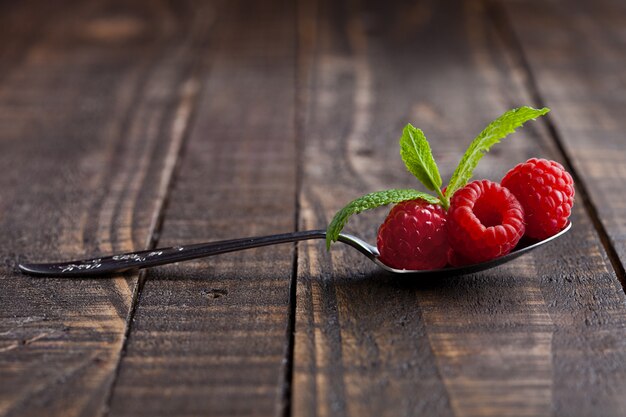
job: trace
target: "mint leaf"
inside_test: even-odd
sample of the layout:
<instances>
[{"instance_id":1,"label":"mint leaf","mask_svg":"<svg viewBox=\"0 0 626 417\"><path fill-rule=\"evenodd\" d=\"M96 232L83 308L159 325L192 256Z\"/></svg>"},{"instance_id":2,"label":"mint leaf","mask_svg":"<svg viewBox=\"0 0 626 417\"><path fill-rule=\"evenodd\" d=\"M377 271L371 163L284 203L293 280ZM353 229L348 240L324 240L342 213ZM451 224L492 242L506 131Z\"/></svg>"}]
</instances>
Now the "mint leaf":
<instances>
[{"instance_id":1,"label":"mint leaf","mask_svg":"<svg viewBox=\"0 0 626 417\"><path fill-rule=\"evenodd\" d=\"M475 138L466 151L453 174L448 186L446 187L445 198L448 199L459 189L466 185L472 176L473 172L484 153L489 151L490 148L502 139L515 131L515 129L521 126L527 121L543 115L549 112L550 108L535 109L527 106L523 106L506 112L492 122Z\"/></svg>"},{"instance_id":2,"label":"mint leaf","mask_svg":"<svg viewBox=\"0 0 626 417\"><path fill-rule=\"evenodd\" d=\"M400 141L400 151L401 157L408 170L429 190L439 192L442 184L442 180L437 166L434 159L428 142L422 131L407 123L404 129Z\"/></svg>"},{"instance_id":3,"label":"mint leaf","mask_svg":"<svg viewBox=\"0 0 626 417\"><path fill-rule=\"evenodd\" d=\"M438 204L439 200L435 197L429 194L415 190L409 189L390 189L392 190L381 191L370 193L354 200L337 212L327 228L326 235L326 245L328 250L332 242L337 241L340 233L351 215L359 213L363 211L392 203L399 203L399 202L421 198L433 204Z\"/></svg>"}]
</instances>

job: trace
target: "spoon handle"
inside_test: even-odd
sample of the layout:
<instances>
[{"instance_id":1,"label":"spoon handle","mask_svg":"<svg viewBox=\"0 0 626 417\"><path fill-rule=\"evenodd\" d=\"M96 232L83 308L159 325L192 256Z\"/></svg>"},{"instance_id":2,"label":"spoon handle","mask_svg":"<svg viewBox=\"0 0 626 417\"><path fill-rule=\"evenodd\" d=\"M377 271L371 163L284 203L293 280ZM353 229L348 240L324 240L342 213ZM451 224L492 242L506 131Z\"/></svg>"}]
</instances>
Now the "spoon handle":
<instances>
[{"instance_id":1,"label":"spoon handle","mask_svg":"<svg viewBox=\"0 0 626 417\"><path fill-rule=\"evenodd\" d=\"M105 257L56 263L26 264L19 264L20 270L26 274L38 276L73 277L90 277L106 275L141 269L154 266L194 259L257 247L314 239L325 239L326 235L325 230L310 230L290 233L213 242L148 250L121 254Z\"/></svg>"}]
</instances>

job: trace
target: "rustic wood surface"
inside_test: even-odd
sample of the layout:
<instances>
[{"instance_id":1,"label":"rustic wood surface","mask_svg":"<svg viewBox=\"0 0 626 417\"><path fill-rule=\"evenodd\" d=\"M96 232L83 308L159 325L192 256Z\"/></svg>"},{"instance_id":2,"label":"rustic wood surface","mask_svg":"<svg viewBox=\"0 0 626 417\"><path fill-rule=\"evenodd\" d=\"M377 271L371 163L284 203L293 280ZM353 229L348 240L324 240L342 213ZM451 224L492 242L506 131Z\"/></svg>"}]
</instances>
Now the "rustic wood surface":
<instances>
[{"instance_id":1,"label":"rustic wood surface","mask_svg":"<svg viewBox=\"0 0 626 417\"><path fill-rule=\"evenodd\" d=\"M580 200L573 218L573 234L549 247L498 269L460 279L411 281L386 275L364 262L349 248L335 248L329 255L317 244L304 244L298 274L294 371L294 408L297 415L446 415L469 416L492 415L620 415L626 405L614 390L626 382L623 330L626 318L623 293ZM392 184L411 185L414 181L398 162L397 149L384 139L397 136L403 120L413 120L430 137L436 159L449 173L471 137L499 112L530 99L518 80L523 69L514 66L509 47L499 39L486 7L474 4L437 3L418 12L429 18L402 29L397 16L411 16L411 6L377 9L375 2L350 8L329 0L320 6L315 46L305 52L313 55L309 112L304 133L304 174L301 198L301 227L310 228L323 223L343 202L336 195L354 196ZM549 133L538 123L527 127L513 140L483 159L476 176L497 179L511 166L535 154L560 159ZM350 230L374 240L371 224L382 221L385 211L352 223Z\"/></svg>"},{"instance_id":2,"label":"rustic wood surface","mask_svg":"<svg viewBox=\"0 0 626 417\"><path fill-rule=\"evenodd\" d=\"M273 415L284 406L287 369L284 360L289 349L287 336L290 311L290 286L293 267L293 244L236 253L172 266L149 272L139 297L129 340L123 356L111 403L111 416L198 415ZM206 53L211 65L204 79L198 106L175 186L171 192L159 243L166 246L202 241L269 234L295 229L296 183L296 154L294 116L295 78L295 7L287 1L263 1L242 14L245 2L225 1L213 4L215 23Z\"/></svg>"},{"instance_id":3,"label":"rustic wood surface","mask_svg":"<svg viewBox=\"0 0 626 417\"><path fill-rule=\"evenodd\" d=\"M626 86L623 78L626 11L623 1L488 1L395 2L310 0L232 1L49 1L0 2L0 236L0 416L179 416L248 415L271 416L618 416L626 414L626 300L623 288L625 259L624 187ZM390 187L417 186L400 162L396 140L407 121L425 130L446 180L473 136L502 111L523 104L551 106L550 117L529 124L484 158L475 176L499 180L509 167L534 155L563 161L579 183L571 233L554 244L497 269L464 277L417 280L383 273L353 250L336 244L328 253L320 241L258 249L106 279L40 279L19 274L18 262L73 258L96 254L324 227L337 208L362 193ZM387 209L376 210L349 221L348 230L372 241Z\"/></svg>"},{"instance_id":4,"label":"rustic wood surface","mask_svg":"<svg viewBox=\"0 0 626 417\"><path fill-rule=\"evenodd\" d=\"M560 144L578 173L578 180L583 184L591 198L591 202L601 235L607 237L606 249L614 258L614 266L625 284L624 265L626 261L626 202L620 197L624 192L626 180L626 148L625 143L626 115L626 81L623 76L626 65L626 38L623 31L626 26L626 3L620 1L602 0L592 3L578 2L575 7L562 8L549 2L533 1L526 4L505 2L506 7L501 19L503 27L509 27L510 34L523 54L523 63L532 74L529 87L541 102L556 109L552 118Z\"/></svg>"},{"instance_id":5,"label":"rustic wood surface","mask_svg":"<svg viewBox=\"0 0 626 417\"><path fill-rule=\"evenodd\" d=\"M188 16L181 22L178 15L185 12L155 1L149 9L139 2L55 2L55 6L29 1L2 4L3 36L0 98L2 131L0 159L4 174L0 180L0 233L3 237L0 303L0 415L100 415L105 410L122 349L127 322L137 288L137 275L104 280L31 279L15 271L18 260L62 258L145 248L152 245L176 159L195 98L192 73L201 59L191 46L201 40L206 29L205 21L199 26ZM202 21L202 9L193 10Z\"/></svg>"}]
</instances>

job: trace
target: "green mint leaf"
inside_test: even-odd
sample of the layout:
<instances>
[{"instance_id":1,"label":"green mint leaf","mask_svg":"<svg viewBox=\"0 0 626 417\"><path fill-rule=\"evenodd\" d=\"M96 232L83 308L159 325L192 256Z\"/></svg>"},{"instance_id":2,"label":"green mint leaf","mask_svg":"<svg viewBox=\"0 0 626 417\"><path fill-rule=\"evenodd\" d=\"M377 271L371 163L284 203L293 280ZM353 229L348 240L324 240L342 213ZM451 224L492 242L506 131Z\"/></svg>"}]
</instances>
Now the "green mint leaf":
<instances>
[{"instance_id":1,"label":"green mint leaf","mask_svg":"<svg viewBox=\"0 0 626 417\"><path fill-rule=\"evenodd\" d=\"M399 203L399 202L421 198L433 204L438 204L439 200L435 197L429 194L415 190L409 189L393 189L389 190L370 193L354 200L337 212L327 228L326 237L326 245L328 250L332 242L337 241L340 233L350 217L363 211L392 203Z\"/></svg>"},{"instance_id":2,"label":"green mint leaf","mask_svg":"<svg viewBox=\"0 0 626 417\"><path fill-rule=\"evenodd\" d=\"M410 124L407 124L404 129L400 141L400 153L403 161L410 172L429 190L439 192L442 184L442 180L439 171L432 154L430 146L423 132Z\"/></svg>"},{"instance_id":3,"label":"green mint leaf","mask_svg":"<svg viewBox=\"0 0 626 417\"><path fill-rule=\"evenodd\" d=\"M507 136L512 133L526 122L546 114L551 110L547 108L535 109L527 106L523 106L506 112L492 122L475 138L466 151L453 174L448 186L446 187L445 198L448 199L459 189L466 185L472 176L473 172L484 153L489 151L491 147Z\"/></svg>"}]
</instances>

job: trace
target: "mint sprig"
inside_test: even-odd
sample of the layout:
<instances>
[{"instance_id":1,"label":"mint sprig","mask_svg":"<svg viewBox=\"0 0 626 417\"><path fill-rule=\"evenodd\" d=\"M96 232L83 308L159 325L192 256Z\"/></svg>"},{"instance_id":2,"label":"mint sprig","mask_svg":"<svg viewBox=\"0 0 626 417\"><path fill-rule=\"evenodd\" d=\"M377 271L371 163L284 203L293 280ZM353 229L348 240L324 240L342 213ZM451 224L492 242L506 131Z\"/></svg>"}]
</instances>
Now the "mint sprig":
<instances>
[{"instance_id":1,"label":"mint sprig","mask_svg":"<svg viewBox=\"0 0 626 417\"><path fill-rule=\"evenodd\" d=\"M407 169L428 189L432 191L440 190L442 184L442 180L431 150L430 146L422 130L416 128L410 124L407 124L400 139L400 155Z\"/></svg>"},{"instance_id":2,"label":"mint sprig","mask_svg":"<svg viewBox=\"0 0 626 417\"><path fill-rule=\"evenodd\" d=\"M421 198L431 203L436 204L440 202L437 198L429 194L415 190L409 189L392 189L390 190L380 191L367 194L354 200L337 212L327 228L326 237L326 245L328 250L332 242L337 241L340 233L350 216L354 215L366 210L375 208L389 204L396 203Z\"/></svg>"},{"instance_id":3,"label":"mint sprig","mask_svg":"<svg viewBox=\"0 0 626 417\"><path fill-rule=\"evenodd\" d=\"M350 217L363 211L389 204L416 199L423 199L432 204L440 204L444 209L448 210L450 198L459 189L465 186L471 178L474 170L484 155L494 145L528 121L550 112L549 108L535 109L526 105L506 112L488 125L472 142L461 159L453 174L444 194L441 190L442 180L429 144L423 132L410 124L406 125L400 139L400 155L406 167L427 189L436 193L438 197L412 189L395 189L370 193L354 200L337 212L327 228L326 239L327 248L338 239L340 233Z\"/></svg>"},{"instance_id":4,"label":"mint sprig","mask_svg":"<svg viewBox=\"0 0 626 417\"><path fill-rule=\"evenodd\" d=\"M449 199L459 189L466 185L471 178L474 170L485 153L489 151L491 147L507 136L512 133L526 122L550 112L548 108L536 109L527 106L523 106L506 112L492 122L475 138L466 151L453 174L445 192L445 199Z\"/></svg>"}]
</instances>

